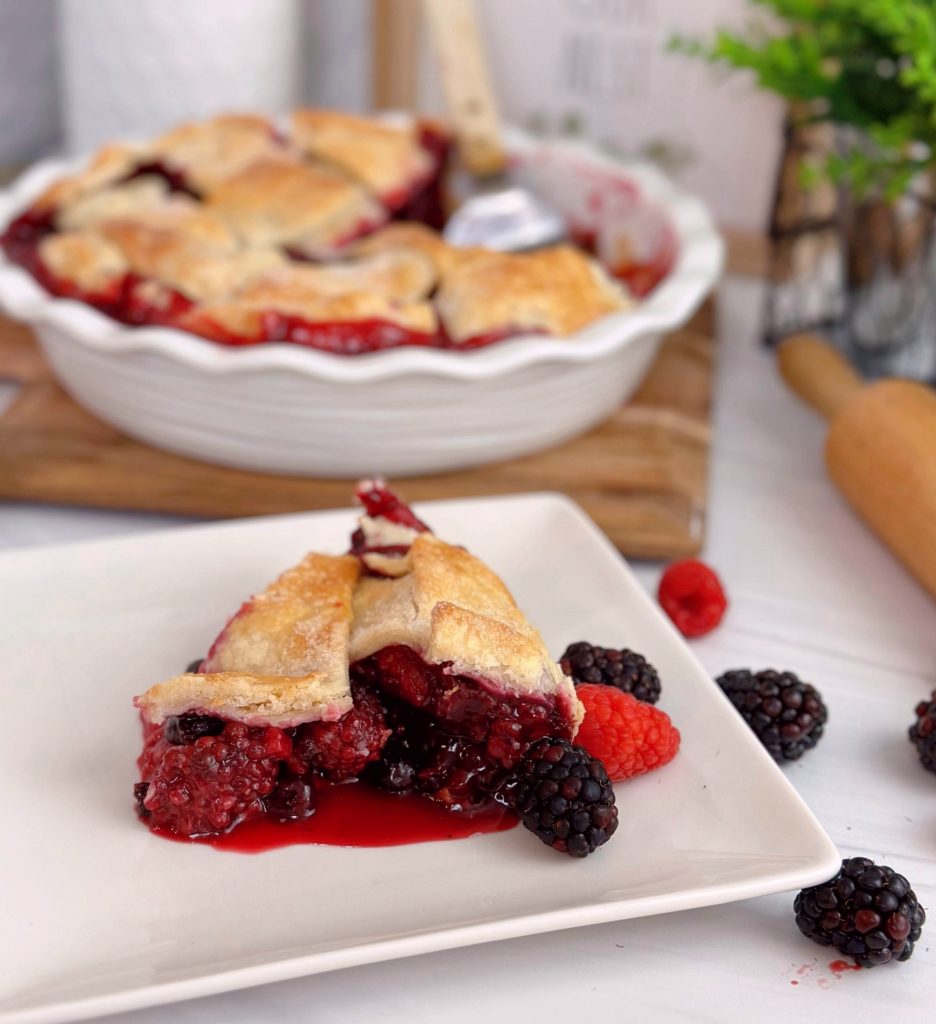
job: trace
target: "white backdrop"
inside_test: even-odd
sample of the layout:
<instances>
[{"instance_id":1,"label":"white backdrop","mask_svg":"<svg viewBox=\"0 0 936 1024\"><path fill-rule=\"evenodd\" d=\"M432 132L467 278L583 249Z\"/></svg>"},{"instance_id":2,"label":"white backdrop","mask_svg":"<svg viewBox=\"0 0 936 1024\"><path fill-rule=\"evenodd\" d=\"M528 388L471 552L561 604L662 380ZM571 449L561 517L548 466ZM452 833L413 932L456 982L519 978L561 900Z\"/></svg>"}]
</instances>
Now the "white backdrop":
<instances>
[{"instance_id":1,"label":"white backdrop","mask_svg":"<svg viewBox=\"0 0 936 1024\"><path fill-rule=\"evenodd\" d=\"M687 186L705 196L720 222L745 229L764 226L779 147L781 105L769 96L754 93L749 80L731 80L694 61L665 51L672 33L709 34L715 25L739 21L748 6L739 0L480 0L496 80L508 116L522 123L543 121L553 131L569 125L626 153L664 152L668 163L685 164L680 174Z\"/></svg>"},{"instance_id":2,"label":"white backdrop","mask_svg":"<svg viewBox=\"0 0 936 1024\"><path fill-rule=\"evenodd\" d=\"M740 80L726 81L709 69L664 51L672 32L708 34L717 24L739 21L747 7L746 0L477 0L496 82L508 118L551 131L578 130L626 154L662 153L688 186L706 198L723 224L754 230L765 224L779 142L780 105ZM298 73L278 76L262 68L284 70L268 53L263 60L232 57L235 81L230 87L232 104L249 95L275 102L311 102L360 110L368 106L370 91L370 0L265 0L267 21L285 15L295 22L294 32L282 32L283 61L291 61L298 47ZM59 77L55 60L58 2L94 21L99 0L0 0L0 163L29 159L53 145L58 134ZM187 109L194 115L206 109L206 89L212 106L219 105L217 69L225 66L214 47L201 63L209 79L199 91L195 66L188 65L183 89L178 81L154 79L167 92L174 120ZM202 31L206 14L235 21L241 8L258 8L254 0L186 0L185 4L171 4L173 32L185 40L187 20ZM441 111L440 89L428 55L422 64L421 106ZM88 50L79 33L77 50L85 82L95 81ZM76 118L78 98L73 87L62 106ZM268 34L249 49L256 57L272 43ZM109 85L100 102L116 101L117 92ZM115 63L104 54L103 65Z\"/></svg>"}]
</instances>

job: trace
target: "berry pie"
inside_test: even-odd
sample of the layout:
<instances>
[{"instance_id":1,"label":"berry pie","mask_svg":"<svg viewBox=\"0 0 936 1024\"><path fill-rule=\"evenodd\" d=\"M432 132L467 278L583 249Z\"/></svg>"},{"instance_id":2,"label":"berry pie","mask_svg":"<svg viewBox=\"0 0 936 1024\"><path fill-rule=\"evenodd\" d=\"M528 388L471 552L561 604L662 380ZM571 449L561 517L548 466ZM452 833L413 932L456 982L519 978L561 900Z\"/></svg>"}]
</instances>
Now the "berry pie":
<instances>
[{"instance_id":1,"label":"berry pie","mask_svg":"<svg viewBox=\"0 0 936 1024\"><path fill-rule=\"evenodd\" d=\"M7 258L25 268L52 294L83 301L127 325L168 325L229 346L287 342L345 355L416 345L467 351L524 333L564 337L594 321L631 306L628 289L579 247L560 246L532 253L506 254L450 247L439 233L445 222L444 188L450 143L448 132L431 120L398 123L320 110L299 110L288 119L283 130L259 115L229 115L181 126L147 143L106 145L81 172L53 183L0 236ZM384 271L395 267L393 282Z\"/></svg>"},{"instance_id":2,"label":"berry pie","mask_svg":"<svg viewBox=\"0 0 936 1024\"><path fill-rule=\"evenodd\" d=\"M139 818L155 832L177 838L210 840L266 820L284 828L301 823L303 842L329 842L327 832L317 835L317 806L335 794L364 795L383 801L383 815L399 813L414 802L467 827L443 834L470 834L474 818L509 807L522 761L536 745L568 751L584 714L572 681L550 657L538 632L525 618L502 581L477 557L440 539L379 481L366 481L356 491L364 510L347 555L310 554L234 613L196 669L155 685L135 700L143 719L144 749L139 761L141 780L134 788ZM604 770L581 751L578 782L566 782L562 811L575 819L575 797L594 799L587 811L588 834L565 852L591 851L613 832L617 814ZM526 777L538 778L544 770L525 764ZM569 832L549 840L562 849Z\"/></svg>"}]
</instances>

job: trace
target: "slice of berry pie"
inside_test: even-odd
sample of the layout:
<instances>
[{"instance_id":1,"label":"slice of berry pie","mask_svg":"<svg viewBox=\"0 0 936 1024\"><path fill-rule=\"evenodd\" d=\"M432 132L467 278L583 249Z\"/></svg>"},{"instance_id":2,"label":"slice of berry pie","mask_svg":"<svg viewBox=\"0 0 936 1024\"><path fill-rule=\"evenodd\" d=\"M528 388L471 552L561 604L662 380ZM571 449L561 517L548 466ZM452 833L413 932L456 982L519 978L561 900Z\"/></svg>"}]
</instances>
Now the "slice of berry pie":
<instances>
[{"instance_id":1,"label":"slice of berry pie","mask_svg":"<svg viewBox=\"0 0 936 1024\"><path fill-rule=\"evenodd\" d=\"M470 816L507 804L525 753L540 740L569 745L584 714L572 682L551 659L538 632L525 618L502 581L477 557L436 537L416 515L378 480L361 483L356 495L365 508L347 556L312 554L242 606L224 628L197 669L154 686L135 700L143 719L145 741L135 793L139 817L155 831L183 838L209 838L257 820L304 821L301 841L316 843L316 793L368 790L402 811L407 801L430 801L443 815ZM591 828L590 850L606 840L617 820L608 786L591 786L584 774L579 784L563 783L602 800L601 829Z\"/></svg>"}]
</instances>

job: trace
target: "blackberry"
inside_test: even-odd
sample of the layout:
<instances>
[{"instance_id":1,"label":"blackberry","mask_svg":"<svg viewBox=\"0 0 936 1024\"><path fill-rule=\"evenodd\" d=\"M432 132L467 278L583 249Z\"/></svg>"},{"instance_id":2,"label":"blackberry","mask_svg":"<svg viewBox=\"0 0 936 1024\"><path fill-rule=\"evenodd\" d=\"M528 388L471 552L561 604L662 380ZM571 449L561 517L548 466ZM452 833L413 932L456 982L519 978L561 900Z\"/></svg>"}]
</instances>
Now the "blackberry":
<instances>
[{"instance_id":1,"label":"blackberry","mask_svg":"<svg viewBox=\"0 0 936 1024\"><path fill-rule=\"evenodd\" d=\"M841 870L828 882L802 890L795 898L796 923L803 934L824 946L832 945L840 952L853 958L859 966L868 968L894 960L905 961L912 955L915 943L920 937L925 914L906 878L885 866L877 866L867 857L854 857L843 861Z\"/></svg>"},{"instance_id":2,"label":"blackberry","mask_svg":"<svg viewBox=\"0 0 936 1024\"><path fill-rule=\"evenodd\" d=\"M368 765L363 776L377 788L396 793L406 793L412 790L415 782L417 770L413 763L415 759L411 750L404 740L392 735L384 747L379 760Z\"/></svg>"},{"instance_id":3,"label":"blackberry","mask_svg":"<svg viewBox=\"0 0 936 1024\"><path fill-rule=\"evenodd\" d=\"M143 804L149 788L149 782L140 782L133 785L133 794L138 816L143 820L149 817L149 812Z\"/></svg>"},{"instance_id":4,"label":"blackberry","mask_svg":"<svg viewBox=\"0 0 936 1024\"><path fill-rule=\"evenodd\" d=\"M936 690L933 690L929 701L921 701L916 708L917 721L909 728L909 737L917 750L923 767L932 772L936 773Z\"/></svg>"},{"instance_id":5,"label":"blackberry","mask_svg":"<svg viewBox=\"0 0 936 1024\"><path fill-rule=\"evenodd\" d=\"M198 658L188 663L185 670L186 673L200 673L204 658Z\"/></svg>"},{"instance_id":6,"label":"blackberry","mask_svg":"<svg viewBox=\"0 0 936 1024\"><path fill-rule=\"evenodd\" d=\"M217 736L224 730L225 721L212 716L187 713L179 716L172 716L166 719L164 733L166 741L173 745L184 745L193 743L202 736Z\"/></svg>"},{"instance_id":7,"label":"blackberry","mask_svg":"<svg viewBox=\"0 0 936 1024\"><path fill-rule=\"evenodd\" d=\"M313 815L316 807L315 791L307 778L294 775L281 767L280 776L272 793L264 799L263 803L266 813L280 821L305 819Z\"/></svg>"},{"instance_id":8,"label":"blackberry","mask_svg":"<svg viewBox=\"0 0 936 1024\"><path fill-rule=\"evenodd\" d=\"M822 736L828 715L826 707L819 692L810 684L802 681L793 673L764 670L756 673L744 669L728 671L719 677L717 683L776 761L792 761L801 757L805 751L814 747Z\"/></svg>"},{"instance_id":9,"label":"blackberry","mask_svg":"<svg viewBox=\"0 0 936 1024\"><path fill-rule=\"evenodd\" d=\"M512 785L505 795L526 828L534 833L546 844L573 857L585 857L609 840L619 825L613 789L604 766L584 750L562 739L545 737L534 743L520 761Z\"/></svg>"},{"instance_id":10,"label":"blackberry","mask_svg":"<svg viewBox=\"0 0 936 1024\"><path fill-rule=\"evenodd\" d=\"M655 704L659 699L661 692L661 683L656 669L641 655L628 649L613 649L605 648L583 641L570 644L561 657L559 663L564 673L572 678L575 683L597 683L614 686L646 703Z\"/></svg>"}]
</instances>

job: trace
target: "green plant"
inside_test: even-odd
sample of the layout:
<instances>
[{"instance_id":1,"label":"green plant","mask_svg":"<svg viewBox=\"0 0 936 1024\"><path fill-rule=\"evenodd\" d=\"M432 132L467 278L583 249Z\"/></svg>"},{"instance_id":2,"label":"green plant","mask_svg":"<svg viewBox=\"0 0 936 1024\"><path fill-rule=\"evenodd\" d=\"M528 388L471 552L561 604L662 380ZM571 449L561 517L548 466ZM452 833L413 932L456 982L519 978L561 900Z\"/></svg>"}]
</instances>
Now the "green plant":
<instances>
[{"instance_id":1,"label":"green plant","mask_svg":"<svg viewBox=\"0 0 936 1024\"><path fill-rule=\"evenodd\" d=\"M748 0L761 11L742 32L718 31L710 42L676 36L670 44L672 50L699 57L728 68L750 70L762 87L788 99L795 114L805 120L829 121L846 128L838 151L827 158L822 169L837 181L847 182L859 195L880 191L892 197L905 191L917 173L936 164L936 2L932 0Z\"/></svg>"}]
</instances>

